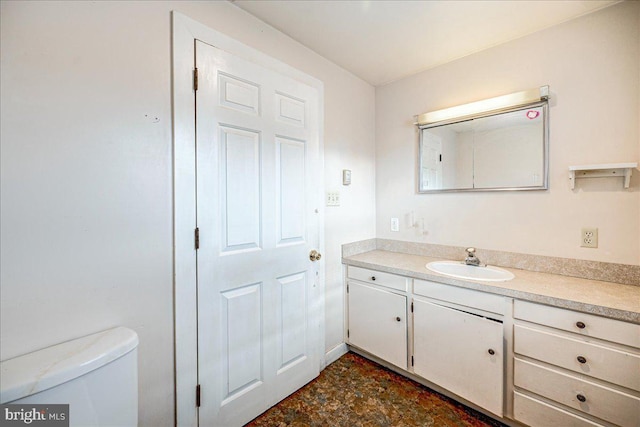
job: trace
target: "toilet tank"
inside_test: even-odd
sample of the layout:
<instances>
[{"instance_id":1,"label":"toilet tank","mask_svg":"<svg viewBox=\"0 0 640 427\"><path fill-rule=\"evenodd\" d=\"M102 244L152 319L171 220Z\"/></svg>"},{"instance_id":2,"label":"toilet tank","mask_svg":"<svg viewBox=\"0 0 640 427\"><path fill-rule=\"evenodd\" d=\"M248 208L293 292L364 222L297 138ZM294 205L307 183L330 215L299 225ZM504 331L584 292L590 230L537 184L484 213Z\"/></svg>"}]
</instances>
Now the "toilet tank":
<instances>
[{"instance_id":1,"label":"toilet tank","mask_svg":"<svg viewBox=\"0 0 640 427\"><path fill-rule=\"evenodd\" d=\"M69 426L136 426L138 418L137 352L138 338L135 332L122 326L112 329L63 343L8 360L0 362L0 404L69 404Z\"/></svg>"}]
</instances>

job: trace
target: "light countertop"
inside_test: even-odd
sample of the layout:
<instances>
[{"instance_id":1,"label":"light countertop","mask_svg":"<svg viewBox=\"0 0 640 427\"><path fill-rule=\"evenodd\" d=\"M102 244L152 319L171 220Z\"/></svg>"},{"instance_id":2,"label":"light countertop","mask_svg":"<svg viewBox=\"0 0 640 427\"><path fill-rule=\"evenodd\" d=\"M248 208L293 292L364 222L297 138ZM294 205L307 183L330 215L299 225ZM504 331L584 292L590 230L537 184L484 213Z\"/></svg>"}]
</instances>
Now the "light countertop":
<instances>
[{"instance_id":1,"label":"light countertop","mask_svg":"<svg viewBox=\"0 0 640 427\"><path fill-rule=\"evenodd\" d=\"M427 263L444 259L380 250L375 250L343 258L343 264L366 268L424 280L428 280L451 285L564 308L640 324L640 286L628 285L572 277L554 274L535 272L505 267L516 276L513 280L502 282L490 282L455 278L430 271L426 267Z\"/></svg>"}]
</instances>

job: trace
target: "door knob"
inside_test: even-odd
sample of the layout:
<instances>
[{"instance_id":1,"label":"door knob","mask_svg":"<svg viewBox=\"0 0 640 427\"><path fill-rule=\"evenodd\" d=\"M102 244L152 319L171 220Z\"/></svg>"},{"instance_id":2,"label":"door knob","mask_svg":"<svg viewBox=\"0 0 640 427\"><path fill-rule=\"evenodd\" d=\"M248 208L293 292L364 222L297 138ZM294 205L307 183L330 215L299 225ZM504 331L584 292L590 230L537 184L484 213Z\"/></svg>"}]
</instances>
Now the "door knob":
<instances>
[{"instance_id":1,"label":"door knob","mask_svg":"<svg viewBox=\"0 0 640 427\"><path fill-rule=\"evenodd\" d=\"M319 261L321 258L321 254L315 250L312 250L309 255L309 257L312 262Z\"/></svg>"}]
</instances>

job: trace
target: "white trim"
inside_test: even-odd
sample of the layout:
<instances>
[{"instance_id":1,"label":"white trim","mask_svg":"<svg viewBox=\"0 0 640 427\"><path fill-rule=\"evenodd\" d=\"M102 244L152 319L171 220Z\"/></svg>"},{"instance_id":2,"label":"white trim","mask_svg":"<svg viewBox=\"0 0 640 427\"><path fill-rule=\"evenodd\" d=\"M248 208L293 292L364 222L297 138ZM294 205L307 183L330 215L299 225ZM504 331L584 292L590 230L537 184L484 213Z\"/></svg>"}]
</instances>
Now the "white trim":
<instances>
[{"instance_id":1,"label":"white trim","mask_svg":"<svg viewBox=\"0 0 640 427\"><path fill-rule=\"evenodd\" d=\"M175 330L175 424L181 426L198 426L198 418L195 403L195 387L197 383L197 331L196 256L194 248L194 231L196 223L195 166L195 109L192 82L194 62L194 39L199 40L298 80L317 89L319 101L319 169L323 171L324 103L324 87L322 82L294 68L212 29L178 12L172 11L172 77L173 133L174 205L174 308ZM320 288L317 301L320 307L319 341L317 347L321 370L324 366L325 317L324 312L325 270L324 262L320 268ZM324 189L323 179L319 178L317 183L319 252L324 253L324 208L321 202Z\"/></svg>"},{"instance_id":2,"label":"white trim","mask_svg":"<svg viewBox=\"0 0 640 427\"><path fill-rule=\"evenodd\" d=\"M337 360L349 351L346 343L341 343L326 353L324 359L325 363L325 367L329 365Z\"/></svg>"}]
</instances>

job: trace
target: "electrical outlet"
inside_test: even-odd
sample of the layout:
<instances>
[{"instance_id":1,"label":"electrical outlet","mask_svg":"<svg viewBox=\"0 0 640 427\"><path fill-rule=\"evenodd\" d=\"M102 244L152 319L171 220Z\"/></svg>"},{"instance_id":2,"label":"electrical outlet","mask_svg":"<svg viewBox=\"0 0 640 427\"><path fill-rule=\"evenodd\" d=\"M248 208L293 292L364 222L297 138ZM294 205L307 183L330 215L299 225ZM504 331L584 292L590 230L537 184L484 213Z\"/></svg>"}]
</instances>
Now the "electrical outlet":
<instances>
[{"instance_id":1,"label":"electrical outlet","mask_svg":"<svg viewBox=\"0 0 640 427\"><path fill-rule=\"evenodd\" d=\"M340 193L335 191L331 192L327 192L326 195L326 206L340 206Z\"/></svg>"},{"instance_id":2,"label":"electrical outlet","mask_svg":"<svg viewBox=\"0 0 640 427\"><path fill-rule=\"evenodd\" d=\"M398 232L399 230L399 218L391 218L391 231L394 232Z\"/></svg>"},{"instance_id":3,"label":"electrical outlet","mask_svg":"<svg viewBox=\"0 0 640 427\"><path fill-rule=\"evenodd\" d=\"M581 247L594 248L598 247L598 228L582 228L581 233Z\"/></svg>"}]
</instances>

